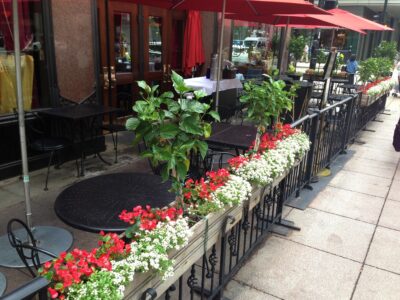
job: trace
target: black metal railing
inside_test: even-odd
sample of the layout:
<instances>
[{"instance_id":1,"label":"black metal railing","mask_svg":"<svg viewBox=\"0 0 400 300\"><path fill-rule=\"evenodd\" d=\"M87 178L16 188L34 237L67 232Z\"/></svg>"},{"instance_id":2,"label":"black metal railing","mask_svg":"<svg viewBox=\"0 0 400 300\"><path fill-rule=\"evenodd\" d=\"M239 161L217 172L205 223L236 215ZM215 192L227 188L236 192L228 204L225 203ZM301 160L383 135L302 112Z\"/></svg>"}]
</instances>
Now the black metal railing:
<instances>
[{"instance_id":1,"label":"black metal railing","mask_svg":"<svg viewBox=\"0 0 400 300\"><path fill-rule=\"evenodd\" d=\"M359 131L366 127L367 123L375 118L384 109L386 101L386 95L367 107L360 106L361 94L354 94L322 110L314 110L308 115L292 123L291 127L300 129L308 134L311 142L310 149L300 162L279 182L272 186L264 187L257 204L250 207L250 204L244 205L242 217L239 221L229 216L224 220L228 226L229 222L238 221L228 232L223 228L216 243L208 247L200 260L188 268L185 274L183 275L161 295L157 295L156 290L148 289L143 296L143 299L218 299L222 298L225 286L262 241L278 226L285 226L290 228L282 217L283 205L290 197L299 196L303 187L310 187L313 178L324 168L329 167L332 162L339 154L344 153L349 144L354 140ZM38 280L36 279L22 287L25 295L39 294L42 300L47 298L43 290L47 284L41 280L42 285L37 284ZM19 295L20 288L4 299L17 299L11 295Z\"/></svg>"}]
</instances>

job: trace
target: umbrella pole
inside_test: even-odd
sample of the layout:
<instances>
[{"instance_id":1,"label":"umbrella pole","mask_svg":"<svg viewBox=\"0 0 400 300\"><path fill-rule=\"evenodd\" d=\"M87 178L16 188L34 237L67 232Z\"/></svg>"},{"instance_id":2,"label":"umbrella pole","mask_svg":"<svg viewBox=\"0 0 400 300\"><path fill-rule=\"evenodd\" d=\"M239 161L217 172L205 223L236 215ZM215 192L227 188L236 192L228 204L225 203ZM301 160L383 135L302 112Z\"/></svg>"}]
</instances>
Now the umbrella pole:
<instances>
[{"instance_id":1,"label":"umbrella pole","mask_svg":"<svg viewBox=\"0 0 400 300\"><path fill-rule=\"evenodd\" d=\"M31 201L30 197L29 176L27 153L26 136L25 124L24 107L22 91L21 66L21 56L19 34L19 27L18 4L18 0L13 0L12 4L13 22L14 47L15 53L16 82L16 88L18 115L19 128L20 140L21 156L23 173L23 179L25 199L26 211L26 222L29 228L32 230L32 220Z\"/></svg>"},{"instance_id":2,"label":"umbrella pole","mask_svg":"<svg viewBox=\"0 0 400 300\"><path fill-rule=\"evenodd\" d=\"M216 103L215 108L218 113L219 105L219 99L220 81L221 73L223 45L224 29L225 14L226 4L226 0L223 0L222 15L221 19L220 32L219 52L218 58L218 62L217 66L218 68L217 73L216 92Z\"/></svg>"}]
</instances>

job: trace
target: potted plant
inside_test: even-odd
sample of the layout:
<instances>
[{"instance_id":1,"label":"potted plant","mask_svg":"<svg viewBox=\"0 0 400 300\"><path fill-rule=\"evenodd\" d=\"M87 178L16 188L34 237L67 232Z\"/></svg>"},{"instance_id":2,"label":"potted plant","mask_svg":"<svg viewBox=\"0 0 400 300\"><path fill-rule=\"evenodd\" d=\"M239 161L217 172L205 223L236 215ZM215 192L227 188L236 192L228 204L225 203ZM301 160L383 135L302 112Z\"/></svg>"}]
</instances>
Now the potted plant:
<instances>
[{"instance_id":1,"label":"potted plant","mask_svg":"<svg viewBox=\"0 0 400 300\"><path fill-rule=\"evenodd\" d=\"M274 80L268 76L266 80L259 84L250 81L244 84L244 94L239 100L247 106L247 120L254 122L257 127L257 131L254 149L256 152L258 149L261 135L266 132L266 130L269 126L278 122L282 113L292 108L292 97L294 97L297 87L296 85L292 85L289 90L285 90L286 83L281 80Z\"/></svg>"},{"instance_id":2,"label":"potted plant","mask_svg":"<svg viewBox=\"0 0 400 300\"><path fill-rule=\"evenodd\" d=\"M398 52L397 51L397 43L394 41L389 42L387 41L382 41L378 47L374 50L373 56L375 57L388 58L391 62L392 64L395 59Z\"/></svg>"},{"instance_id":3,"label":"potted plant","mask_svg":"<svg viewBox=\"0 0 400 300\"><path fill-rule=\"evenodd\" d=\"M127 129L135 132L135 138L134 143L144 142L147 149L140 154L143 157L149 158L153 166L161 166L161 175L164 180L173 179L173 189L179 196L181 189L182 183L186 176L189 169L190 163L189 156L191 151L198 152L204 158L208 148L207 144L203 139L209 137L211 133L211 124L205 121L204 117L208 115L212 120L219 120L219 114L215 111L210 111L210 105L198 101L206 95L203 91L194 91L195 99L185 99L184 94L193 90L186 86L182 77L172 70L172 80L174 89L178 97L177 101L172 91L159 94L157 85L151 87L144 81L137 81L141 91L142 99L135 102L133 110L138 115L127 120L126 125Z\"/></svg>"}]
</instances>

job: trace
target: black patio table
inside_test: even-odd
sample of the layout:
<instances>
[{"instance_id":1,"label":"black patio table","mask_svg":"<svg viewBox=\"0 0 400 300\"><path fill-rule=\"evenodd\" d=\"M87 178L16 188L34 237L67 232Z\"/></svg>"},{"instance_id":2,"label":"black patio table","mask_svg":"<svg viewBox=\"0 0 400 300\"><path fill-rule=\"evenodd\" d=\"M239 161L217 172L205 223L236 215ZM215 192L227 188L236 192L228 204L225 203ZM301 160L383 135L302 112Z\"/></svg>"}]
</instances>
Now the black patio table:
<instances>
[{"instance_id":1,"label":"black patio table","mask_svg":"<svg viewBox=\"0 0 400 300\"><path fill-rule=\"evenodd\" d=\"M227 123L214 123L212 126L212 133L210 137L206 140L210 147L213 148L213 146L235 149L238 156L240 150L247 151L255 139L257 130L256 131L256 127L250 126L238 125L234 125Z\"/></svg>"},{"instance_id":2,"label":"black patio table","mask_svg":"<svg viewBox=\"0 0 400 300\"><path fill-rule=\"evenodd\" d=\"M102 230L108 232L122 232L130 225L118 219L119 214L125 209L129 211L138 205L144 206L149 205L152 207L163 207L168 205L175 200L174 194L167 192L171 186L171 182L162 182L161 177L152 174L142 173L112 173L114 174L101 175L81 181L65 189L57 198L55 202L55 211L58 217L66 223L74 227L85 231L94 232L98 232Z\"/></svg>"},{"instance_id":3,"label":"black patio table","mask_svg":"<svg viewBox=\"0 0 400 300\"><path fill-rule=\"evenodd\" d=\"M80 176L84 176L84 161L85 153L84 149L85 137L85 129L89 128L88 131L90 133L89 140L93 142L95 137L94 133L95 131L96 118L101 117L108 114L109 115L121 111L120 108L111 107L94 104L86 103L88 104L82 104L70 106L66 106L58 107L47 110L40 111L40 114L50 117L55 118L60 118L72 122L73 137L77 136L76 135L76 125L78 124L79 128L80 154L81 157ZM96 153L97 155L104 163L109 164L109 163L105 161L99 153ZM112 122L112 118L110 116L110 122Z\"/></svg>"}]
</instances>

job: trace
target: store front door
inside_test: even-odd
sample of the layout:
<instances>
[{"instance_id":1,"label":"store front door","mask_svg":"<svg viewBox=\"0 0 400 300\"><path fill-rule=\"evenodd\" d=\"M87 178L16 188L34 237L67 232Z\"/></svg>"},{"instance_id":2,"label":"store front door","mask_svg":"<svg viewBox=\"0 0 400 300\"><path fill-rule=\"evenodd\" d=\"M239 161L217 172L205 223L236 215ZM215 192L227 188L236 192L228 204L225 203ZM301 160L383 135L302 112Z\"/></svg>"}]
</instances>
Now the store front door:
<instances>
[{"instance_id":1,"label":"store front door","mask_svg":"<svg viewBox=\"0 0 400 300\"><path fill-rule=\"evenodd\" d=\"M98 0L98 17L101 60L101 74L103 89L103 104L124 108L127 114L131 113L131 108L136 99L140 99L136 80L144 80L153 85L159 84L162 91L171 88L170 77L171 69L181 73L183 40L185 21L185 11L169 11L164 9L140 5L125 1Z\"/></svg>"}]
</instances>

